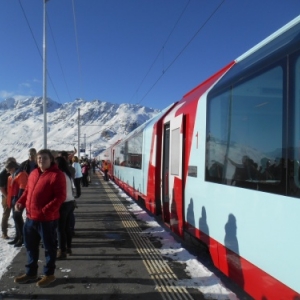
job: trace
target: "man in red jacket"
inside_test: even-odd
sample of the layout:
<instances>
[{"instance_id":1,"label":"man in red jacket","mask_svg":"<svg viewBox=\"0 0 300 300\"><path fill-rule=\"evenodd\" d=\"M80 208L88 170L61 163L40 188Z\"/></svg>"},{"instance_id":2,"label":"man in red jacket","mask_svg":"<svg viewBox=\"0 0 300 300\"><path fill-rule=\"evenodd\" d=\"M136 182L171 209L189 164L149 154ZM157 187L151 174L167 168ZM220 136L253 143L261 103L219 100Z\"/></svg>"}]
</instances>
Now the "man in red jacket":
<instances>
[{"instance_id":1,"label":"man in red jacket","mask_svg":"<svg viewBox=\"0 0 300 300\"><path fill-rule=\"evenodd\" d=\"M33 170L29 176L27 185L22 195L15 205L15 209L19 211L26 207L26 219L23 230L25 247L27 252L27 256L26 273L20 276L14 278L14 282L21 284L26 283L37 279L39 252L39 245L41 238L45 249L45 257L46 263L44 266L44 276L35 284L39 287L45 287L55 280L54 274L57 249L57 239L56 232L58 223L60 206L66 200L66 180L63 172L58 169L50 150L44 149L37 152L37 160L38 168Z\"/></svg>"}]
</instances>

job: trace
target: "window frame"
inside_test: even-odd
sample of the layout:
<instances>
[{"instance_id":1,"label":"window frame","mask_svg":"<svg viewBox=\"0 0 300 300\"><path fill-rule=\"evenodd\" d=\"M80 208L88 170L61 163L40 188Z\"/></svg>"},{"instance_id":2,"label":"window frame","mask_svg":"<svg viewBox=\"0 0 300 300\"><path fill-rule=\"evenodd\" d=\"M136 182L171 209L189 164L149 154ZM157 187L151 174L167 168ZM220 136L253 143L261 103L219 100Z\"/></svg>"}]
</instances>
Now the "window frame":
<instances>
[{"instance_id":1,"label":"window frame","mask_svg":"<svg viewBox=\"0 0 300 300\"><path fill-rule=\"evenodd\" d=\"M222 95L229 94L229 106L232 105L232 98L234 89L275 68L279 66L282 70L282 82L283 80L282 89L282 135L281 139L282 147L282 157L286 162L287 154L286 147L288 140L288 127L290 127L287 121L288 117L287 111L288 107L288 78L287 74L288 70L288 61L286 56L282 58L278 58L268 65L256 64L247 70L243 71L238 78L236 77L230 82L226 81L226 85L217 86L217 88L213 88L208 94L207 99L206 126L206 142L208 143L210 136L209 128L210 120L214 117L210 110L210 102L217 97ZM224 157L223 168L221 171L223 178L210 178L208 168L210 155L209 148L207 148L205 159L205 181L227 185L229 184L225 177L228 162ZM286 194L286 167L281 177L280 187L267 192L279 194ZM251 184L242 187L252 189L257 189L259 184ZM226 144L226 154L228 154L228 150L230 146L227 139ZM229 137L232 133L227 127ZM231 117L228 115L227 121ZM229 107L228 111L230 111Z\"/></svg>"}]
</instances>

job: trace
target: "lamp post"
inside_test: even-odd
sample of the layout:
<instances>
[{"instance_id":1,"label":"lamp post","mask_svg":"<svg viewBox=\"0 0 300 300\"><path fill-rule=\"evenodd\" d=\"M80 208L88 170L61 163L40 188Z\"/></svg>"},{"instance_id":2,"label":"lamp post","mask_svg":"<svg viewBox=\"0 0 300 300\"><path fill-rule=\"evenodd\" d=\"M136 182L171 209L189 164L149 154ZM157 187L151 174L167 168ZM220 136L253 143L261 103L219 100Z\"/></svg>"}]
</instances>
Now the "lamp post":
<instances>
[{"instance_id":1,"label":"lamp post","mask_svg":"<svg viewBox=\"0 0 300 300\"><path fill-rule=\"evenodd\" d=\"M78 157L80 160L80 148L81 150L80 145L80 108L78 108Z\"/></svg>"},{"instance_id":2,"label":"lamp post","mask_svg":"<svg viewBox=\"0 0 300 300\"><path fill-rule=\"evenodd\" d=\"M44 125L44 149L48 148L47 147L47 77L46 58L47 53L46 44L46 2L49 0L44 0L43 13L43 105Z\"/></svg>"}]
</instances>

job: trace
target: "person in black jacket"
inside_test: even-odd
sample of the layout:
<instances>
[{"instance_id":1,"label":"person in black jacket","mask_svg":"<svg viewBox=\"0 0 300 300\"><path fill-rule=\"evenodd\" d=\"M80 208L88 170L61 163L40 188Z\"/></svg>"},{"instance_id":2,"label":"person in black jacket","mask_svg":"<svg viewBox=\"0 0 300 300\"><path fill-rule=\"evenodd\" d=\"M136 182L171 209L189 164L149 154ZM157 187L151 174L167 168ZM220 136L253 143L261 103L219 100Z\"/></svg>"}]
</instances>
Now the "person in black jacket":
<instances>
[{"instance_id":1,"label":"person in black jacket","mask_svg":"<svg viewBox=\"0 0 300 300\"><path fill-rule=\"evenodd\" d=\"M20 170L25 171L26 171L29 176L30 172L36 168L37 168L37 160L36 162L37 157L37 153L35 148L30 148L28 154L29 158L21 163L20 168Z\"/></svg>"}]
</instances>

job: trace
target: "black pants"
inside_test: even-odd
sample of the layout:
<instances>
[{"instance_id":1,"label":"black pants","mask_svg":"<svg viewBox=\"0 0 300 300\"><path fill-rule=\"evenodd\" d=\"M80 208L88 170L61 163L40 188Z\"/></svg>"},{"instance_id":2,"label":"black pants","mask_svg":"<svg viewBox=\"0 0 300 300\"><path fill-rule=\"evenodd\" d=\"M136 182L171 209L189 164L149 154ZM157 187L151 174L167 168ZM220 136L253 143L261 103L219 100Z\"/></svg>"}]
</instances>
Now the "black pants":
<instances>
[{"instance_id":1,"label":"black pants","mask_svg":"<svg viewBox=\"0 0 300 300\"><path fill-rule=\"evenodd\" d=\"M76 198L79 198L81 195L81 176L80 178L76 178L74 179L74 183L76 190Z\"/></svg>"},{"instance_id":2,"label":"black pants","mask_svg":"<svg viewBox=\"0 0 300 300\"><path fill-rule=\"evenodd\" d=\"M14 206L12 207L13 211L13 219L15 224L16 234L16 239L19 240L23 238L23 230L24 224L23 215L22 217L23 210L19 211L15 211Z\"/></svg>"},{"instance_id":3,"label":"black pants","mask_svg":"<svg viewBox=\"0 0 300 300\"><path fill-rule=\"evenodd\" d=\"M65 253L67 248L71 249L72 237L71 224L72 216L74 209L74 201L69 201L63 203L60 208L60 217L58 221L57 235L58 241L58 246L60 250Z\"/></svg>"},{"instance_id":4,"label":"black pants","mask_svg":"<svg viewBox=\"0 0 300 300\"><path fill-rule=\"evenodd\" d=\"M83 174L82 181L82 183L83 187L87 187L89 184L88 185L88 181L87 177L88 179L88 174Z\"/></svg>"},{"instance_id":5,"label":"black pants","mask_svg":"<svg viewBox=\"0 0 300 300\"><path fill-rule=\"evenodd\" d=\"M108 172L108 170L106 170L105 169L104 174L105 181L109 181Z\"/></svg>"},{"instance_id":6,"label":"black pants","mask_svg":"<svg viewBox=\"0 0 300 300\"><path fill-rule=\"evenodd\" d=\"M3 234L7 235L8 223L9 215L10 217L11 208L9 208L6 201L6 196L5 198L2 194L2 202L3 212L1 224L2 232Z\"/></svg>"}]
</instances>

